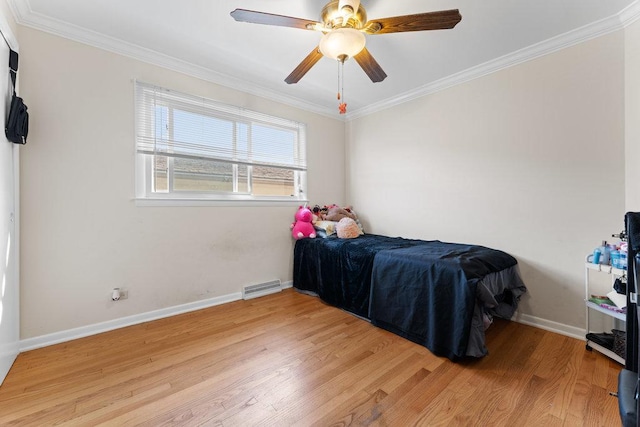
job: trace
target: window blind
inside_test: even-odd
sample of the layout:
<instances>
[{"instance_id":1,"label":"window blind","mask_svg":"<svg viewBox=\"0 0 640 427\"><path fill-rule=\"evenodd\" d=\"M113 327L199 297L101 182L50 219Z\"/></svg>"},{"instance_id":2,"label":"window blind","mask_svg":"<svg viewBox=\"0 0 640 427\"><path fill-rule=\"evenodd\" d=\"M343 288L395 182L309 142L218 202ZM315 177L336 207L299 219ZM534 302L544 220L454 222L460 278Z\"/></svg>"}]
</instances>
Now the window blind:
<instances>
[{"instance_id":1,"label":"window blind","mask_svg":"<svg viewBox=\"0 0 640 427\"><path fill-rule=\"evenodd\" d=\"M302 171L306 171L306 129L304 124L234 106L224 104L205 98L178 92L141 82L136 82L136 148L138 153L171 157L216 161L257 166L263 166Z\"/></svg>"}]
</instances>

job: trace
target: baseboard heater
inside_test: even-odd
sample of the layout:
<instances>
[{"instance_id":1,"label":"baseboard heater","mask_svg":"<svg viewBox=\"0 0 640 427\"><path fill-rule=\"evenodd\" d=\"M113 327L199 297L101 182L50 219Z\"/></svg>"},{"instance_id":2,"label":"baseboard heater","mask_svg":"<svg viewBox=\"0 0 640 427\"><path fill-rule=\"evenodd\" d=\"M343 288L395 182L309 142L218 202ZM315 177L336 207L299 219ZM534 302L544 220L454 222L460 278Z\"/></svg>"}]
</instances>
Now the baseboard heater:
<instances>
[{"instance_id":1,"label":"baseboard heater","mask_svg":"<svg viewBox=\"0 0 640 427\"><path fill-rule=\"evenodd\" d=\"M275 280L267 282L253 285L248 285L243 287L242 294L243 299L246 300L263 296L279 292L283 289L282 288L280 280Z\"/></svg>"}]
</instances>

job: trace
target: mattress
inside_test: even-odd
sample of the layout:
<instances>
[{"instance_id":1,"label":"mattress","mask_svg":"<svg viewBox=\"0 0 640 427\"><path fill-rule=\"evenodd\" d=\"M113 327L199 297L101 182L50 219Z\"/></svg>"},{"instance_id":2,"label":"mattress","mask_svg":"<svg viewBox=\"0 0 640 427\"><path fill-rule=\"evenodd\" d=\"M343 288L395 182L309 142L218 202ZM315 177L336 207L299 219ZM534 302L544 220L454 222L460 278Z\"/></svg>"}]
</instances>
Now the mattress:
<instances>
[{"instance_id":1,"label":"mattress","mask_svg":"<svg viewBox=\"0 0 640 427\"><path fill-rule=\"evenodd\" d=\"M481 357L487 354L484 336L486 319L497 316L509 319L516 309L519 298L527 290L518 272L517 260L505 252L483 246L399 238L369 234L353 239L302 239L297 241L294 250L294 287L299 290L315 294L326 302L369 320L375 325L423 345L436 354L454 360L469 356Z\"/></svg>"}]
</instances>

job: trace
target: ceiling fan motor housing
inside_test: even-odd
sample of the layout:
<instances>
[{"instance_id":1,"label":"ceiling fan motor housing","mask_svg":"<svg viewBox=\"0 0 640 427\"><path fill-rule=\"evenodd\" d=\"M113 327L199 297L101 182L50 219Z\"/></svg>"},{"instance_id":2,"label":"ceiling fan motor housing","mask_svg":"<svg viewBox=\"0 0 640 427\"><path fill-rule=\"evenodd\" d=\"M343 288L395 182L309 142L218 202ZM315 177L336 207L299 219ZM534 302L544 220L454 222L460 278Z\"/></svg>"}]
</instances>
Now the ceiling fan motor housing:
<instances>
[{"instance_id":1,"label":"ceiling fan motor housing","mask_svg":"<svg viewBox=\"0 0 640 427\"><path fill-rule=\"evenodd\" d=\"M342 27L350 27L358 30L362 29L367 21L367 17L365 8L359 4L359 1L345 1L333 0L326 4L321 13L321 21L325 24L326 28L330 29ZM341 3L345 3L342 10L340 7ZM354 11L352 12L344 13L347 11Z\"/></svg>"}]
</instances>

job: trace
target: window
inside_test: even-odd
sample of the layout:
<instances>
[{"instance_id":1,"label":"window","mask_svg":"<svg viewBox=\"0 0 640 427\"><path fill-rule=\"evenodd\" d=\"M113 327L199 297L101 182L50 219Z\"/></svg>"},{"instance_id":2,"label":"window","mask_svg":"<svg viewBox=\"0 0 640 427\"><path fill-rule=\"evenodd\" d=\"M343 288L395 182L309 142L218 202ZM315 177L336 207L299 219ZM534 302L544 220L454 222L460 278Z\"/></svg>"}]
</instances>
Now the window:
<instances>
[{"instance_id":1,"label":"window","mask_svg":"<svg viewBox=\"0 0 640 427\"><path fill-rule=\"evenodd\" d=\"M220 103L207 99L172 91L136 81L136 133L137 171L136 192L138 198L149 199L302 201L306 196L306 152L304 124Z\"/></svg>"}]
</instances>

